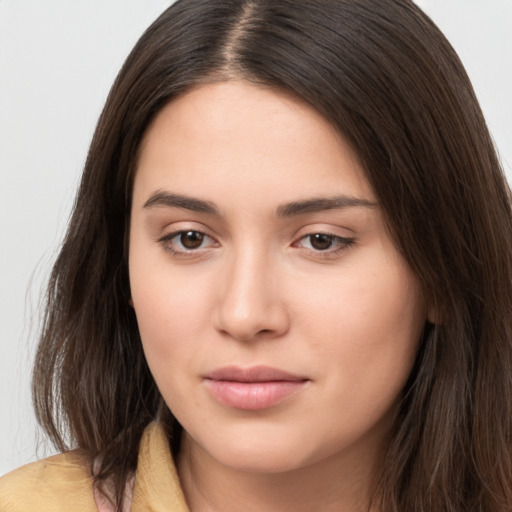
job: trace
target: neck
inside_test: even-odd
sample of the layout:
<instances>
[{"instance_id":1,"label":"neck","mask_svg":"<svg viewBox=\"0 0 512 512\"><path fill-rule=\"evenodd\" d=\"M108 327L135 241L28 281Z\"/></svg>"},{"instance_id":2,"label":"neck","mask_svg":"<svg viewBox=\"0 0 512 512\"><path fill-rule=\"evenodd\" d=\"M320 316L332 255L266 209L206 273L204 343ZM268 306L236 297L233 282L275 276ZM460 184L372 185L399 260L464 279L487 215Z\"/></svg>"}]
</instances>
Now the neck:
<instances>
[{"instance_id":1,"label":"neck","mask_svg":"<svg viewBox=\"0 0 512 512\"><path fill-rule=\"evenodd\" d=\"M314 510L320 512L368 512L371 493L380 457L377 452L361 454L361 450L352 450L351 453L339 454L303 467L284 472L274 473L253 472L225 466L213 458L184 433L178 463L178 469L185 496L191 512L261 512L282 512L286 511L307 512Z\"/></svg>"}]
</instances>

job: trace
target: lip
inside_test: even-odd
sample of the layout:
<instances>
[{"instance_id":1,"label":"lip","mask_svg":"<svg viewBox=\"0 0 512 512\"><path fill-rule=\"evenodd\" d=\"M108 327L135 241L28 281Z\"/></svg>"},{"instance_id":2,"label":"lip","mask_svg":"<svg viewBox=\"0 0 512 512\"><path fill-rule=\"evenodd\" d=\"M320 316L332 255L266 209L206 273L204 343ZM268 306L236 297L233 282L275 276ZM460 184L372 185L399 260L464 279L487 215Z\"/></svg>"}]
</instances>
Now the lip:
<instances>
[{"instance_id":1,"label":"lip","mask_svg":"<svg viewBox=\"0 0 512 512\"><path fill-rule=\"evenodd\" d=\"M283 370L265 366L258 366L247 368L228 366L212 371L204 376L204 383L213 397L223 404L236 409L247 410L260 410L274 406L302 390L310 380L306 377L290 373Z\"/></svg>"}]
</instances>

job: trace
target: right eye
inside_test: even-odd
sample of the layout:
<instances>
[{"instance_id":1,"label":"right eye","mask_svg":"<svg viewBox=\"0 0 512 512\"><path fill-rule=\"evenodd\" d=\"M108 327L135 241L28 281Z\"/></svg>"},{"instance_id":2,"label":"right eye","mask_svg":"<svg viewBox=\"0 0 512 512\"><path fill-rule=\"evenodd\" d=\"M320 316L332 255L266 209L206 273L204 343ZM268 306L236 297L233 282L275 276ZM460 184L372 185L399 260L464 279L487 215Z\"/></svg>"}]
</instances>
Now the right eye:
<instances>
[{"instance_id":1,"label":"right eye","mask_svg":"<svg viewBox=\"0 0 512 512\"><path fill-rule=\"evenodd\" d=\"M206 234L196 230L183 230L166 235L159 240L162 244L164 248L173 254L188 254L195 251L209 247L215 246L216 242Z\"/></svg>"}]
</instances>

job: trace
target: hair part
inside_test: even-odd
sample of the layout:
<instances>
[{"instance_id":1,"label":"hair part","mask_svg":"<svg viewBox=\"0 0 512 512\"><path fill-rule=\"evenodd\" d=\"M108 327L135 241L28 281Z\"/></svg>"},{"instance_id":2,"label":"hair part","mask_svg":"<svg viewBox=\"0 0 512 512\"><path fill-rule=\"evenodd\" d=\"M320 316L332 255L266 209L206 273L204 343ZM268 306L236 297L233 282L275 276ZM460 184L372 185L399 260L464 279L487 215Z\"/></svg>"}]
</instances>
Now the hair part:
<instances>
[{"instance_id":1,"label":"hair part","mask_svg":"<svg viewBox=\"0 0 512 512\"><path fill-rule=\"evenodd\" d=\"M127 59L111 91L96 128L65 240L49 281L44 324L34 369L33 392L37 418L59 450L66 449L65 432L69 433L70 445L82 448L101 462L95 478L100 487L111 481L117 508L121 509L125 484L136 467L138 445L145 426L157 417L165 424L175 450L179 447L179 425L165 406L145 361L130 296L127 262L127 243L133 181L140 144L151 121L166 104L193 87L212 81L238 79L285 90L313 106L351 143L378 198L396 245L418 277L437 323L426 325L413 371L406 386L392 437L375 489L374 502L383 511L512 511L511 474L512 368L512 221L509 192L490 136L467 75L453 49L432 22L410 0L193 0L179 0L163 13L143 35Z\"/></svg>"}]
</instances>

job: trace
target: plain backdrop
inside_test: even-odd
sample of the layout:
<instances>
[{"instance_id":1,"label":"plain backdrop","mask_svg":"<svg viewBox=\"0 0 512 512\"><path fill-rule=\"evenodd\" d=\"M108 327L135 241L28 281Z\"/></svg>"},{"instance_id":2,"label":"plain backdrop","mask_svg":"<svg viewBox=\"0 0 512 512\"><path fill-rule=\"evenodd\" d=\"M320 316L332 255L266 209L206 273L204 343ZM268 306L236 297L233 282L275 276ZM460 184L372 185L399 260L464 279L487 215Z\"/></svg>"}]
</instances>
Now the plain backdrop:
<instances>
[{"instance_id":1,"label":"plain backdrop","mask_svg":"<svg viewBox=\"0 0 512 512\"><path fill-rule=\"evenodd\" d=\"M63 234L94 127L111 84L129 51L143 31L171 1L155 0L0 0L0 475L20 465L50 453L46 445L37 434L30 400L30 375L38 324L38 307L41 293ZM432 17L448 37L461 57L472 80L509 178L512 170L512 0L417 0L418 4Z\"/></svg>"}]
</instances>

